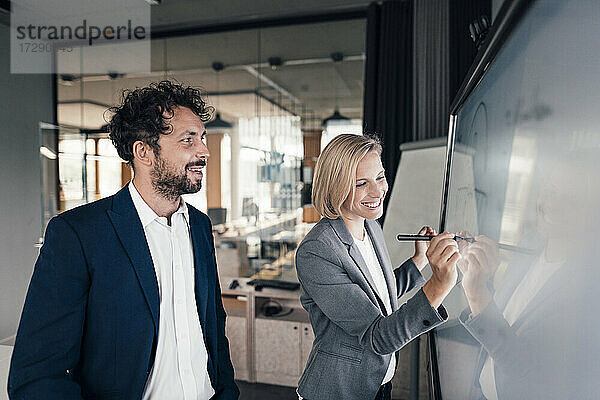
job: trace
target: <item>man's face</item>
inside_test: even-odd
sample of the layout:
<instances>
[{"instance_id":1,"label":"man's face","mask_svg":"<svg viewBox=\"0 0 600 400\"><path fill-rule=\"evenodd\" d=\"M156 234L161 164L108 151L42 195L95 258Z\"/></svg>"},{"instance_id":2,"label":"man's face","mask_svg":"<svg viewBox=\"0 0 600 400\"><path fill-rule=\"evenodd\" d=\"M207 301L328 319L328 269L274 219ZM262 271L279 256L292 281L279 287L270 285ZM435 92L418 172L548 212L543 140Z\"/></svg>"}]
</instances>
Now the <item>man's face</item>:
<instances>
[{"instance_id":1,"label":"man's face","mask_svg":"<svg viewBox=\"0 0 600 400\"><path fill-rule=\"evenodd\" d=\"M180 195L198 192L201 188L201 182L203 175L202 169L206 164L206 160L209 155L209 150L204 142L206 133L204 125L200 118L188 108L182 107L175 107L173 117L168 121L173 127L172 133L160 136L158 143L160 147L159 153L154 155L154 162L151 173L151 182L156 192L169 200L176 200Z\"/></svg>"}]
</instances>

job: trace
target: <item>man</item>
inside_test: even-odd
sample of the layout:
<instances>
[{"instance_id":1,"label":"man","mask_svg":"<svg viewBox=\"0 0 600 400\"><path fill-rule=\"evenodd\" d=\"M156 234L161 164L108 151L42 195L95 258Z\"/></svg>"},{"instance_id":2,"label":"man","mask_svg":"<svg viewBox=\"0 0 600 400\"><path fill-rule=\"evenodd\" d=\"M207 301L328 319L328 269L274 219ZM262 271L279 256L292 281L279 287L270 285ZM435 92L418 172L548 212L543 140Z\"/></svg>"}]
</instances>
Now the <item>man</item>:
<instances>
[{"instance_id":1,"label":"man","mask_svg":"<svg viewBox=\"0 0 600 400\"><path fill-rule=\"evenodd\" d=\"M206 105L198 90L165 81L125 93L123 103L111 109L114 114L110 123L111 138L118 152L134 169L134 179L115 195L66 212L52 219L47 227L45 241L35 266L20 322L10 369L8 390L11 399L129 399L156 400L237 399L240 393L234 381L225 329L225 317L217 273L211 225L206 215L185 204L180 195L198 192L209 152L203 140L206 133L203 123L210 118L212 108Z\"/></svg>"}]
</instances>

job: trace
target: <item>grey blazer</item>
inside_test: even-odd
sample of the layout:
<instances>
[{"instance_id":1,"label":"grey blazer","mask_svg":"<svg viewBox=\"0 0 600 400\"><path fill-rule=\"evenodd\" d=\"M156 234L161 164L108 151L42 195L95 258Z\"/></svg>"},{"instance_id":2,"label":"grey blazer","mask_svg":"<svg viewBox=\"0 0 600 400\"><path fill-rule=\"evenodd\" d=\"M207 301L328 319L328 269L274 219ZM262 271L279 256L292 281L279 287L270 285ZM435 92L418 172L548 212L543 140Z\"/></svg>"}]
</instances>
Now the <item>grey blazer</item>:
<instances>
[{"instance_id":1,"label":"grey blazer","mask_svg":"<svg viewBox=\"0 0 600 400\"><path fill-rule=\"evenodd\" d=\"M305 369L299 382L298 393L307 400L369 400L374 399L385 375L392 355L415 337L436 327L448 318L443 305L436 312L421 289L402 306L398 307L398 297L425 281L420 272L410 259L393 271L381 228L376 221L366 220L366 230L370 236L386 280L393 312L388 316L381 299L376 292L374 282L362 257L342 219L331 219L323 218L317 223L300 244L296 254L296 266L301 288L301 303L308 313L315 335L315 339Z\"/></svg>"}]
</instances>

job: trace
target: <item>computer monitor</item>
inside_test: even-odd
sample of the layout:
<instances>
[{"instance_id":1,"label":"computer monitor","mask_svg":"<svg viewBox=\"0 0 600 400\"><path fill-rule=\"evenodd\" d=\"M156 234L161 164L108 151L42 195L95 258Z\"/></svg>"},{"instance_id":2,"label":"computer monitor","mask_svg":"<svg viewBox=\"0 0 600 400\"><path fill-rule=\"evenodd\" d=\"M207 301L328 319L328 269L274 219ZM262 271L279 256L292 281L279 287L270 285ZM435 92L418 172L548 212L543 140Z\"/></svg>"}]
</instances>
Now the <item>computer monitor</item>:
<instances>
[{"instance_id":1,"label":"computer monitor","mask_svg":"<svg viewBox=\"0 0 600 400\"><path fill-rule=\"evenodd\" d=\"M207 214L211 221L213 225L223 224L226 222L227 210L228 209L220 207L216 207L214 208L208 208L207 213Z\"/></svg>"}]
</instances>

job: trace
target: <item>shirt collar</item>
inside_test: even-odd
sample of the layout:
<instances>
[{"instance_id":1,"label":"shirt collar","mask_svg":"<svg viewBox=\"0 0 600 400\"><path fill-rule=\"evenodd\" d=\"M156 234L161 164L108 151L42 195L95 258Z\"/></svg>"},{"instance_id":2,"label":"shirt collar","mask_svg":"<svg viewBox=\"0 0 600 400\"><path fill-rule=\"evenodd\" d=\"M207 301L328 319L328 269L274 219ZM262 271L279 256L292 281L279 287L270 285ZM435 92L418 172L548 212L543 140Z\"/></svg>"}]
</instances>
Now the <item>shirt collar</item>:
<instances>
[{"instance_id":1,"label":"shirt collar","mask_svg":"<svg viewBox=\"0 0 600 400\"><path fill-rule=\"evenodd\" d=\"M140 219L143 227L145 227L156 219L161 217L158 216L143 199L134 185L132 180L128 186L131 197ZM181 213L185 217L186 221L189 221L189 216L188 209L183 197L180 197L180 204L178 208L173 215Z\"/></svg>"}]
</instances>

